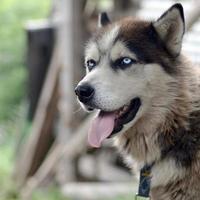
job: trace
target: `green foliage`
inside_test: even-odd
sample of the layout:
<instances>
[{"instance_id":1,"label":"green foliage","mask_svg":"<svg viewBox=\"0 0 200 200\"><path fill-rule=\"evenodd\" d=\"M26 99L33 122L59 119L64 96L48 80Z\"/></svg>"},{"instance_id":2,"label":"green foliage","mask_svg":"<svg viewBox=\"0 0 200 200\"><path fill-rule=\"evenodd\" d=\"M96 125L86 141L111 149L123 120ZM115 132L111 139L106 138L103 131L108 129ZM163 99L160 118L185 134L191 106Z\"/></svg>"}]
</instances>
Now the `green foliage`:
<instances>
[{"instance_id":1,"label":"green foliage","mask_svg":"<svg viewBox=\"0 0 200 200\"><path fill-rule=\"evenodd\" d=\"M59 190L54 187L49 187L51 188L41 190L36 192L37 193L34 193L32 200L68 200L67 198L62 196ZM48 197L47 195L48 193Z\"/></svg>"},{"instance_id":2,"label":"green foliage","mask_svg":"<svg viewBox=\"0 0 200 200\"><path fill-rule=\"evenodd\" d=\"M10 143L12 142L8 142L5 146L5 144L1 144L0 147L1 162L0 163L0 199L5 200L12 200L15 195L16 197L16 194L14 184L12 180L11 181L11 176L13 159L13 153L12 148L10 148L13 144Z\"/></svg>"},{"instance_id":3,"label":"green foliage","mask_svg":"<svg viewBox=\"0 0 200 200\"><path fill-rule=\"evenodd\" d=\"M12 160L12 148L11 150L10 145L6 144L7 145L1 144L0 147L1 162L0 163L0 187L3 186L5 187L7 183L6 184L7 178L11 172L12 168L12 164L11 166Z\"/></svg>"},{"instance_id":4,"label":"green foliage","mask_svg":"<svg viewBox=\"0 0 200 200\"><path fill-rule=\"evenodd\" d=\"M26 87L26 72L27 74L25 63L25 50L26 38L24 26L27 20L31 19L35 19L42 18L46 17L49 11L50 1L51 0L1 0L0 9L0 22L1 26L0 31L0 91L0 124L12 117L14 111L17 107L25 95Z\"/></svg>"},{"instance_id":5,"label":"green foliage","mask_svg":"<svg viewBox=\"0 0 200 200\"><path fill-rule=\"evenodd\" d=\"M129 196L119 197L116 199L114 200L134 200L135 196L134 198L134 195L130 196L132 195Z\"/></svg>"},{"instance_id":6,"label":"green foliage","mask_svg":"<svg viewBox=\"0 0 200 200\"><path fill-rule=\"evenodd\" d=\"M11 137L7 137L7 143L5 144L0 144L0 172L0 200L21 200L20 195L19 197L19 192L16 188L16 186L13 180L12 174L14 162L17 158L13 158L15 157L14 153L14 147L15 147L13 139ZM59 190L56 186L50 186L52 187L39 189L35 191L34 192L31 200L67 200L67 198L62 196Z\"/></svg>"},{"instance_id":7,"label":"green foliage","mask_svg":"<svg viewBox=\"0 0 200 200\"><path fill-rule=\"evenodd\" d=\"M14 158L12 149L14 145L13 146L13 142L9 140L9 142L5 145L0 145L0 153L1 157L0 168L0 199L3 200L21 200L19 196L19 192L18 192L14 183L11 176L13 163ZM43 188L42 190L38 190L33 193L33 196L31 200L68 200L62 196L58 189L58 188L51 186L53 187L47 188Z\"/></svg>"},{"instance_id":8,"label":"green foliage","mask_svg":"<svg viewBox=\"0 0 200 200\"><path fill-rule=\"evenodd\" d=\"M12 179L12 172L15 160L14 156L15 149L14 134L6 134L16 132L17 128L19 129L19 119L15 120L15 117L18 116L20 105L26 94L27 76L27 72L25 63L26 41L25 24L27 20L38 19L47 17L48 13L49 13L51 0L1 0L0 7L0 82L0 200L19 200L19 194ZM33 196L33 200L50 200L57 199L61 200L63 199L58 191L53 187L42 191L36 191ZM10 126L6 128L6 132L1 130L1 127L5 128L6 124ZM1 139L2 133L3 131L4 143ZM16 121L18 123L10 123Z\"/></svg>"}]
</instances>

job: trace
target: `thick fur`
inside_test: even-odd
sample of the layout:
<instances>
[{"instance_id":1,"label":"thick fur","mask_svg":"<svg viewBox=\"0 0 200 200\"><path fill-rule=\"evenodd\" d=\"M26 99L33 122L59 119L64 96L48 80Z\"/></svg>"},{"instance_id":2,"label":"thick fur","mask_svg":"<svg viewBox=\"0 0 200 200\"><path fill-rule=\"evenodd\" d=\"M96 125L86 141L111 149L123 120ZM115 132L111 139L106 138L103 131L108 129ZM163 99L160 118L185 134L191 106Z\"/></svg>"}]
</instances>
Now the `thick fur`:
<instances>
[{"instance_id":1,"label":"thick fur","mask_svg":"<svg viewBox=\"0 0 200 200\"><path fill-rule=\"evenodd\" d=\"M79 84L90 83L95 89L95 95L92 101L88 104L82 106L86 108L90 107L100 109L106 111L112 111L118 109L129 102L132 98L140 97L142 104L135 118L123 128L123 130L114 137L115 143L122 153L127 156L129 164L137 173L145 164L155 163L152 168L151 177L151 190L150 195L152 200L200 200L200 92L200 69L192 64L181 52L182 39L184 32L184 18L181 4L176 4L155 22L149 22L127 18L117 22L109 24L108 18L106 15L106 21L89 42L86 48L86 61L93 58L98 64L90 72L87 68L87 74ZM126 69L121 69L113 68L112 61L120 57L126 57L128 56L139 61Z\"/></svg>"}]
</instances>

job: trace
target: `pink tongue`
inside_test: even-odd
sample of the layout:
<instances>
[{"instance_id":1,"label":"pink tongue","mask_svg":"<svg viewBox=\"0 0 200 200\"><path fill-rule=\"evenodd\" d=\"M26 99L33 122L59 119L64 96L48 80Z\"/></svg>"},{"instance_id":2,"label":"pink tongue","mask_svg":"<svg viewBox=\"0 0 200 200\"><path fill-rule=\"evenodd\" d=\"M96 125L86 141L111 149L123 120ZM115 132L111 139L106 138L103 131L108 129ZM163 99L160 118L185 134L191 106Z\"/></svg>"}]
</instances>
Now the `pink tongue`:
<instances>
[{"instance_id":1,"label":"pink tongue","mask_svg":"<svg viewBox=\"0 0 200 200\"><path fill-rule=\"evenodd\" d=\"M97 148L101 146L102 141L106 139L109 135L110 136L114 128L115 115L114 113L110 113L100 112L94 119L91 125L88 135L88 141L91 146Z\"/></svg>"}]
</instances>

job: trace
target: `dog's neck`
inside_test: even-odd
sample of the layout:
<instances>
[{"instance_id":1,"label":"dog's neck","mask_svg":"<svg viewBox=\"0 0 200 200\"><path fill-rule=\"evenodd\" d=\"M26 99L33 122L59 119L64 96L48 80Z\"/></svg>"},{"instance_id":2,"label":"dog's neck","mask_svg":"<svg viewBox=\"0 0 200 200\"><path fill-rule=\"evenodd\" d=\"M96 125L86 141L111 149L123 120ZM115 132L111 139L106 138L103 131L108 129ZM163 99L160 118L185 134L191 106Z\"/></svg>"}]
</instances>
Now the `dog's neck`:
<instances>
[{"instance_id":1,"label":"dog's neck","mask_svg":"<svg viewBox=\"0 0 200 200\"><path fill-rule=\"evenodd\" d=\"M158 141L160 133L164 134L165 136L169 136L173 133L175 129L182 127L187 128L187 122L189 106L188 102L185 102L185 98L179 96L172 105L167 108L162 106L155 106L150 110L148 114L138 120L134 126L128 130L123 134L118 136L117 143L120 142L120 144L118 144L121 148L126 153L133 156L133 158L137 160L137 162L141 162L142 165L146 163L150 164L150 163L160 159L161 157L160 147L159 146Z\"/></svg>"}]
</instances>

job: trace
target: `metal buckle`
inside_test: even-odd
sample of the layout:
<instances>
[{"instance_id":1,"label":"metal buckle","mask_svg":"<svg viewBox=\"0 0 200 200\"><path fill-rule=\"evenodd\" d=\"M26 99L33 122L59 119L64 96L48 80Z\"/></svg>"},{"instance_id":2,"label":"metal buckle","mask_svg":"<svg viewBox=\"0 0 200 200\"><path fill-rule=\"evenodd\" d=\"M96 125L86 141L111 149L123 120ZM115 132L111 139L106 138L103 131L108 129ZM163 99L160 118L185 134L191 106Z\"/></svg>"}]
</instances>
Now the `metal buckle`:
<instances>
[{"instance_id":1,"label":"metal buckle","mask_svg":"<svg viewBox=\"0 0 200 200\"><path fill-rule=\"evenodd\" d=\"M137 195L135 196L135 200L150 200L150 197L144 197Z\"/></svg>"}]
</instances>

